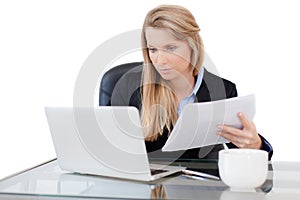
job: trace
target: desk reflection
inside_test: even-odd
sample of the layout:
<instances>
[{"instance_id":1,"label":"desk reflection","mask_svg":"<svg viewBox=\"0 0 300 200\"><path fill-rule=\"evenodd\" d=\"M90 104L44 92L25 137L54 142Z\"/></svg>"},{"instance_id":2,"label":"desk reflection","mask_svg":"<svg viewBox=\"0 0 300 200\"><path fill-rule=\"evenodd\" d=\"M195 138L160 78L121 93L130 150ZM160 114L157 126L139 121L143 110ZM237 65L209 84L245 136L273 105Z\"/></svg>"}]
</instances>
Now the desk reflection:
<instances>
[{"instance_id":1,"label":"desk reflection","mask_svg":"<svg viewBox=\"0 0 300 200\"><path fill-rule=\"evenodd\" d=\"M66 173L61 175L59 179L57 191L62 195L83 196L95 197L95 196L119 198L140 199L196 199L200 197L206 199L219 200L223 191L229 188L220 181L215 181L209 180L202 182L189 179L182 176L178 176L166 178L159 182L151 184L147 183L116 179L82 175L76 174L70 174Z\"/></svg>"},{"instance_id":2,"label":"desk reflection","mask_svg":"<svg viewBox=\"0 0 300 200\"><path fill-rule=\"evenodd\" d=\"M151 190L151 199L168 199L163 185L157 185L152 189Z\"/></svg>"},{"instance_id":3,"label":"desk reflection","mask_svg":"<svg viewBox=\"0 0 300 200\"><path fill-rule=\"evenodd\" d=\"M272 190L273 184L273 171L270 172L267 180L262 187L256 188L256 192L232 192L222 181L210 180L209 179L199 180L190 179L180 175L173 175L159 180L155 182L149 183L126 180L111 178L107 178L99 176L84 175L62 171L58 166L56 160L37 168L19 174L0 182L0 194L11 195L17 194L19 198L23 195L43 200L45 196L51 197L88 198L139 199L207 199L215 200L238 199L255 199L269 199L274 196L271 191L271 196L267 194Z\"/></svg>"},{"instance_id":4,"label":"desk reflection","mask_svg":"<svg viewBox=\"0 0 300 200\"><path fill-rule=\"evenodd\" d=\"M201 196L201 199L222 200L232 199L255 200L261 200L265 199L264 185L270 188L270 183L268 180L261 188L257 188L255 192L237 192L230 191L230 189L220 181L210 180L206 180L202 181L192 180L182 176L170 177L162 180L162 181L155 184L108 178L75 174L62 174L60 177L57 191L64 195L87 196L91 197L95 196L119 198L142 199L197 199Z\"/></svg>"}]
</instances>

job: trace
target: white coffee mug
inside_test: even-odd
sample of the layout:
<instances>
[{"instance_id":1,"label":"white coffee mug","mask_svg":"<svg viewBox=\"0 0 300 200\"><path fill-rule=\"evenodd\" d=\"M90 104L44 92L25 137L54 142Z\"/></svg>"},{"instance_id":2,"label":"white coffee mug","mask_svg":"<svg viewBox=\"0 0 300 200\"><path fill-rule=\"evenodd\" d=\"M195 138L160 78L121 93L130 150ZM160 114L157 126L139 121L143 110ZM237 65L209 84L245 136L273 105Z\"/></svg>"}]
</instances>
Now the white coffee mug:
<instances>
[{"instance_id":1,"label":"white coffee mug","mask_svg":"<svg viewBox=\"0 0 300 200\"><path fill-rule=\"evenodd\" d=\"M219 151L219 159L218 164L220 176L223 182L227 185L233 190L250 190L260 186L264 183L267 177L268 171L268 154L266 151L253 149L226 149Z\"/></svg>"}]
</instances>

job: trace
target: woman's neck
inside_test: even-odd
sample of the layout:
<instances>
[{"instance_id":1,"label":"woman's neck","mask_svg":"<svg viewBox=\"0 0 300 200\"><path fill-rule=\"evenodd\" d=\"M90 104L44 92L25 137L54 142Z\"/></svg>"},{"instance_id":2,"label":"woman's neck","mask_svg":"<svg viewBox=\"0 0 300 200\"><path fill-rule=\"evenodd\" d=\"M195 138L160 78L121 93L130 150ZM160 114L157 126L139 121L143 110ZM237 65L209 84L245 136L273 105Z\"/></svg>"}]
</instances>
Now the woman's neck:
<instances>
[{"instance_id":1,"label":"woman's neck","mask_svg":"<svg viewBox=\"0 0 300 200\"><path fill-rule=\"evenodd\" d=\"M178 79L170 81L170 86L174 91L177 97L179 103L183 98L184 98L191 94L194 88L195 84L195 78L191 73L190 76L177 78Z\"/></svg>"}]
</instances>

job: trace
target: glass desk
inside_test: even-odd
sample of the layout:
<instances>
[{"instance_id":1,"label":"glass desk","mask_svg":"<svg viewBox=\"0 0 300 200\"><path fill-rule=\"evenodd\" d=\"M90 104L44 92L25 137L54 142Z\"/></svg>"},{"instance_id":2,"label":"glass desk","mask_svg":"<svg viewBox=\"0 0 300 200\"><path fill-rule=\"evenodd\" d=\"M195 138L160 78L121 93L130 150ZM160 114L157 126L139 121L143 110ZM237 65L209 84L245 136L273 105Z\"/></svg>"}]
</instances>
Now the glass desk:
<instances>
[{"instance_id":1,"label":"glass desk","mask_svg":"<svg viewBox=\"0 0 300 200\"><path fill-rule=\"evenodd\" d=\"M55 159L1 180L0 181L0 199L82 199L205 199L216 200L241 199L245 200L280 199L300 199L300 162L273 162L269 164L269 171L267 180L260 188L256 188L254 192L240 192L232 191L221 181L205 179L201 180L190 179L178 174L167 177L153 183L147 183L96 176L81 175L69 173L61 170L57 164ZM217 170L217 161L199 161L184 161L173 163L175 165L179 165L206 170Z\"/></svg>"}]
</instances>

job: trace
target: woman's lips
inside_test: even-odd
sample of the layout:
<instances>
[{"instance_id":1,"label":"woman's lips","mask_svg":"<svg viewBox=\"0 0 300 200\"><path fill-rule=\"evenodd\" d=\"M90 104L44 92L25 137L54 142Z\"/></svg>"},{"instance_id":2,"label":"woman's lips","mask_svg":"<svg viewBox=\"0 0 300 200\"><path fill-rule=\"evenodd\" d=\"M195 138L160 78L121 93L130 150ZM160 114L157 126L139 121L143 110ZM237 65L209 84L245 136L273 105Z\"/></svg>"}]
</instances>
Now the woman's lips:
<instances>
[{"instance_id":1,"label":"woman's lips","mask_svg":"<svg viewBox=\"0 0 300 200\"><path fill-rule=\"evenodd\" d=\"M169 68L165 68L163 69L159 69L159 71L163 73L167 73L171 71L173 69Z\"/></svg>"}]
</instances>

